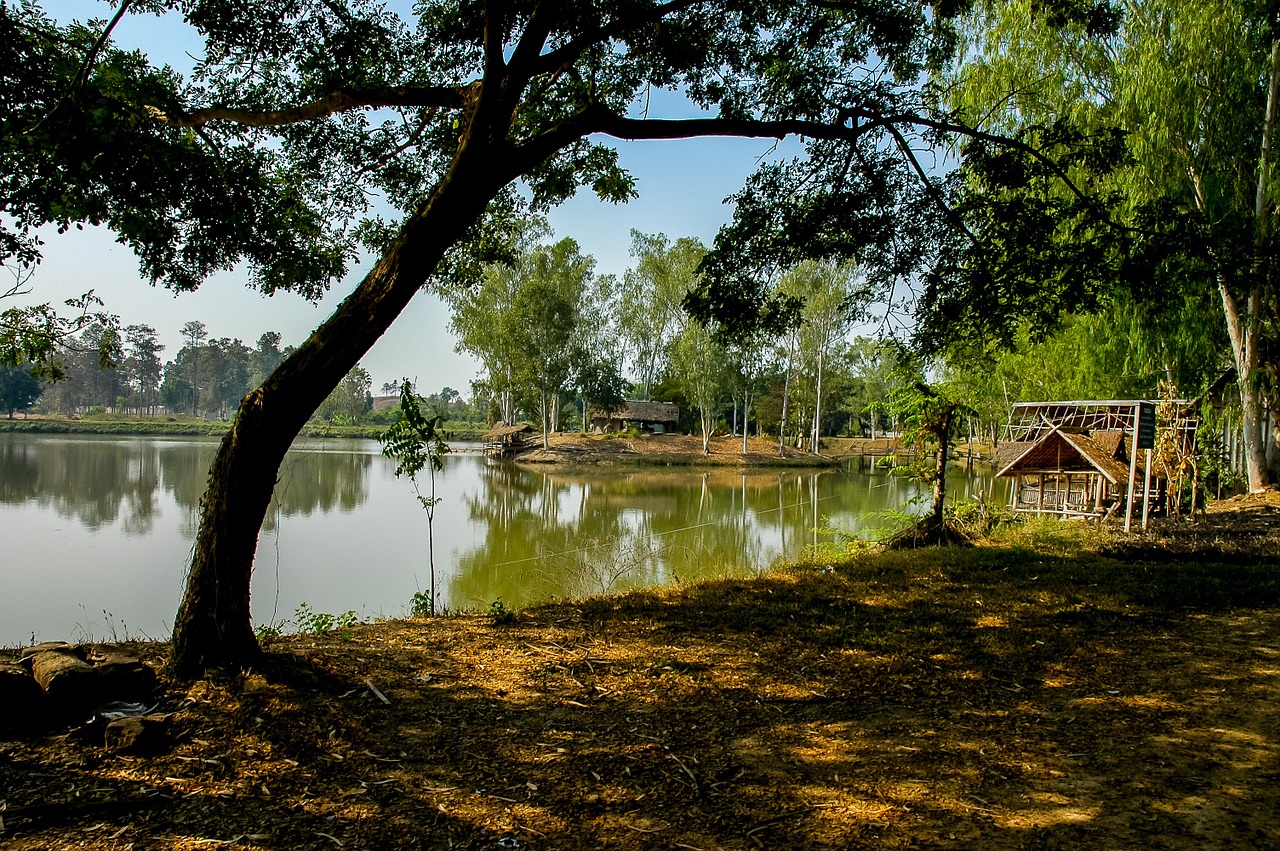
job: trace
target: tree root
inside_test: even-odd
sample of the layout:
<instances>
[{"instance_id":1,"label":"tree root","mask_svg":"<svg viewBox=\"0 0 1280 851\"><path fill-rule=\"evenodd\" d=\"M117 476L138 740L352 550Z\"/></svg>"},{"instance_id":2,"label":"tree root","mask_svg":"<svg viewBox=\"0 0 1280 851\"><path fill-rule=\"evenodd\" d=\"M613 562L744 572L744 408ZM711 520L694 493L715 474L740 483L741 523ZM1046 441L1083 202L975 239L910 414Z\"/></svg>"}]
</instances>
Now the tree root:
<instances>
[{"instance_id":1,"label":"tree root","mask_svg":"<svg viewBox=\"0 0 1280 851\"><path fill-rule=\"evenodd\" d=\"M931 546L951 546L968 547L974 545L969 536L954 520L944 520L940 522L932 515L928 515L881 542L886 550L910 549Z\"/></svg>"}]
</instances>

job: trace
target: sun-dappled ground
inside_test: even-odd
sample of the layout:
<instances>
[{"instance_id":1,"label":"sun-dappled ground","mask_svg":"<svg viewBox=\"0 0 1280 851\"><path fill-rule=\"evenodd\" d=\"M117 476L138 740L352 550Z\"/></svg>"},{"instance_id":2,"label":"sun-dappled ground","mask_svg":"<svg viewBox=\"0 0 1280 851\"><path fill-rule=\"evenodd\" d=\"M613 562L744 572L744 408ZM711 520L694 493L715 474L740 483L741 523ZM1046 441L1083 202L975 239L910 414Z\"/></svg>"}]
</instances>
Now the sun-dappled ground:
<instances>
[{"instance_id":1,"label":"sun-dappled ground","mask_svg":"<svg viewBox=\"0 0 1280 851\"><path fill-rule=\"evenodd\" d=\"M388 848L1106 848L1219 849L1280 847L1280 549L1264 530L1233 546L1210 519L1193 534L1170 527L1149 539L1125 539L1078 524L1030 523L974 549L816 555L811 561L746 580L723 581L529 609L506 624L484 614L363 625L345 633L278 638L264 670L168 687L174 747L159 756L125 756L76 743L60 733L0 743L1 844L5 849ZM163 644L133 648L159 663ZM1278 513L1263 498L1258 522Z\"/></svg>"}]
</instances>

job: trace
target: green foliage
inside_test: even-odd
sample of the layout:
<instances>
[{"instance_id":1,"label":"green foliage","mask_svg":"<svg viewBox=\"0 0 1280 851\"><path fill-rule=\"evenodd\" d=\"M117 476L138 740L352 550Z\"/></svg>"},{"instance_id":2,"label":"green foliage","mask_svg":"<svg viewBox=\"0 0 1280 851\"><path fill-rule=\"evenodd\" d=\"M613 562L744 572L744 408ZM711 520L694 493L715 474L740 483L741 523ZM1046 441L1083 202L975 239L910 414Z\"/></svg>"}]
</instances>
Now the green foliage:
<instances>
[{"instance_id":1,"label":"green foliage","mask_svg":"<svg viewBox=\"0 0 1280 851\"><path fill-rule=\"evenodd\" d=\"M73 313L60 313L49 304L8 308L0 312L0 365L26 366L35 377L53 381L62 380L65 376L63 349L78 334L92 335L94 339L89 349L96 358L99 369L107 369L121 359L121 342L118 318L99 309L104 303L91 291L76 299L68 299L65 304ZM0 293L0 298L18 293L20 285L16 285L9 293ZM4 244L5 233L0 225L0 249Z\"/></svg>"},{"instance_id":2,"label":"green foliage","mask_svg":"<svg viewBox=\"0 0 1280 851\"><path fill-rule=\"evenodd\" d=\"M973 158L964 197L989 215L1011 217L1010 237L973 265L969 281L927 303L926 328L975 327L980 317L994 317L1001 340L1013 343L1023 319L1031 321L1032 343L1057 326L1063 310L1100 311L1105 338L1134 341L1103 353L1118 383L1144 373L1143 387L1150 396L1158 374L1186 388L1207 386L1232 362L1241 380L1244 437L1252 487L1262 486L1262 408L1280 406L1276 336L1277 195L1272 147L1261 142L1276 130L1267 95L1280 70L1273 11L1242 0L1142 0L1124 5L1124 14L1097 28L1076 16L1043 15L1043 3L976 3L962 28L969 40L967 55L944 84L958 113L991 129L1065 144L1079 155L1061 161L1086 198L1075 198L1057 181L1024 178L1044 169L1023 159ZM1071 224L1042 210L1076 208L1087 202L1097 204L1111 224L1082 215ZM1038 269L1039 254L1055 251L1078 269ZM1026 279L1020 290L1004 283L1005 267Z\"/></svg>"},{"instance_id":3,"label":"green foliage","mask_svg":"<svg viewBox=\"0 0 1280 851\"><path fill-rule=\"evenodd\" d=\"M417 618L422 618L433 617L435 612L434 602L431 594L420 591L414 593L410 599L410 604L409 611L410 617Z\"/></svg>"},{"instance_id":4,"label":"green foliage","mask_svg":"<svg viewBox=\"0 0 1280 851\"><path fill-rule=\"evenodd\" d=\"M81 24L55 25L36 5L10 3L0 8L0 41L5 59L0 79L0 156L9 164L0 180L5 216L0 235L0 256L28 269L39 257L38 227L53 223L63 230L83 222L107 225L139 255L144 277L177 289L193 289L210 274L247 258L263 291L295 287L310 294L344 273L350 248L334 237L317 207L307 203L298 183L273 168L276 158L270 152L225 137L210 145L210 135L181 131L157 121L154 113L175 109L182 101L180 77L167 68L152 68L142 54L120 50L108 41L98 47L102 29ZM202 176L199 191L191 183L195 175Z\"/></svg>"},{"instance_id":5,"label":"green foliage","mask_svg":"<svg viewBox=\"0 0 1280 851\"><path fill-rule=\"evenodd\" d=\"M355 425L360 423L372 406L372 377L362 366L352 368L316 411L318 418L344 425Z\"/></svg>"},{"instance_id":6,"label":"green foliage","mask_svg":"<svg viewBox=\"0 0 1280 851\"><path fill-rule=\"evenodd\" d=\"M259 641L266 641L282 637L284 633L281 625L271 624L260 624L255 626L254 632Z\"/></svg>"},{"instance_id":7,"label":"green foliage","mask_svg":"<svg viewBox=\"0 0 1280 851\"><path fill-rule=\"evenodd\" d=\"M7 412L9 420L13 418L14 412L28 409L38 400L43 390L42 384L28 370L12 366L0 366L0 411Z\"/></svg>"},{"instance_id":8,"label":"green foliage","mask_svg":"<svg viewBox=\"0 0 1280 851\"><path fill-rule=\"evenodd\" d=\"M293 620L298 633L306 635L321 635L339 631L343 640L350 640L355 626L359 625L360 621L354 610L336 614L312 611L308 603L304 602L295 609Z\"/></svg>"},{"instance_id":9,"label":"green foliage","mask_svg":"<svg viewBox=\"0 0 1280 851\"><path fill-rule=\"evenodd\" d=\"M426 413L427 404L425 399L415 393L412 382L405 378L400 387L400 418L382 434L383 455L397 462L396 476L409 476L412 480L425 469L432 474L443 469L443 456L449 452L443 428L444 418L437 414Z\"/></svg>"},{"instance_id":10,"label":"green foliage","mask_svg":"<svg viewBox=\"0 0 1280 851\"><path fill-rule=\"evenodd\" d=\"M488 617L492 625L498 626L509 625L515 622L515 612L507 607L499 598L491 603L488 612Z\"/></svg>"},{"instance_id":11,"label":"green foliage","mask_svg":"<svg viewBox=\"0 0 1280 851\"><path fill-rule=\"evenodd\" d=\"M428 518L430 585L426 608L429 615L435 616L436 576L434 557L434 522L435 510L441 500L436 494L436 473L443 469L443 456L449 452L443 429L443 416L426 413L427 401L415 393L412 383L406 377L400 387L400 418L379 437L383 444L383 455L396 462L396 476L409 476L417 498ZM425 495L418 485L418 475L426 469L430 487ZM421 591L413 597L415 612L420 604Z\"/></svg>"},{"instance_id":12,"label":"green foliage","mask_svg":"<svg viewBox=\"0 0 1280 851\"><path fill-rule=\"evenodd\" d=\"M718 412L730 368L729 354L724 345L713 331L696 322L690 322L680 332L669 349L670 369L674 387L699 411L705 453L718 416Z\"/></svg>"},{"instance_id":13,"label":"green foliage","mask_svg":"<svg viewBox=\"0 0 1280 851\"><path fill-rule=\"evenodd\" d=\"M685 320L681 302L698 281L698 267L706 253L706 247L696 238L682 237L672 242L663 234L645 234L633 229L631 251L634 267L628 269L623 278L618 308L619 313L618 330L627 344L632 372L636 377L640 399L648 400L666 365L669 347Z\"/></svg>"}]
</instances>

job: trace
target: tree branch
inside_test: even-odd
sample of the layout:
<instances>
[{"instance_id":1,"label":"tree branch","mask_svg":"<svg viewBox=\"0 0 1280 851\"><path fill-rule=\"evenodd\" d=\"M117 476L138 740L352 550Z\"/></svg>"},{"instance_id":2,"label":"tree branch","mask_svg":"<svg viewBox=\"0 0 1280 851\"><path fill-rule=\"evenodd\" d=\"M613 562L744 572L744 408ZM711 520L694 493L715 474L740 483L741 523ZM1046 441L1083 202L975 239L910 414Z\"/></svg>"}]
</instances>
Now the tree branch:
<instances>
[{"instance_id":1,"label":"tree branch","mask_svg":"<svg viewBox=\"0 0 1280 851\"><path fill-rule=\"evenodd\" d=\"M496 0L487 0L484 4L484 26L483 35L484 57L484 75L486 79L497 79L504 65L503 54L503 45L505 34L505 21L507 10L507 4Z\"/></svg>"},{"instance_id":2,"label":"tree branch","mask_svg":"<svg viewBox=\"0 0 1280 851\"><path fill-rule=\"evenodd\" d=\"M104 28L96 41L84 58L76 74L66 92L53 109L25 132L31 133L38 129L47 119L55 113L71 99L77 95L87 80L93 64L101 50L106 44L111 34L127 12L133 0L122 0L119 8Z\"/></svg>"},{"instance_id":3,"label":"tree branch","mask_svg":"<svg viewBox=\"0 0 1280 851\"><path fill-rule=\"evenodd\" d=\"M518 69L531 66L540 55L555 22L558 0L544 0L536 5L530 17L529 21L512 54L511 66Z\"/></svg>"},{"instance_id":4,"label":"tree branch","mask_svg":"<svg viewBox=\"0 0 1280 851\"><path fill-rule=\"evenodd\" d=\"M931 180L905 137L896 125L889 125L887 129L895 140L899 149L924 187L927 195L934 201L945 217L960 229L968 238L973 245L979 244L979 240L957 212L951 208L935 183Z\"/></svg>"},{"instance_id":5,"label":"tree branch","mask_svg":"<svg viewBox=\"0 0 1280 851\"><path fill-rule=\"evenodd\" d=\"M625 30L641 24L659 21L669 14L681 11L706 2L706 0L669 0L669 2L655 5L645 12L631 17L615 19L606 23L571 40L559 48L539 56L531 69L531 75L546 73L573 63L585 50L594 45L602 43L621 34Z\"/></svg>"},{"instance_id":6,"label":"tree branch","mask_svg":"<svg viewBox=\"0 0 1280 851\"><path fill-rule=\"evenodd\" d=\"M464 101L464 87L428 87L403 86L366 89L340 90L306 104L280 110L262 110L219 106L200 109L187 113L168 114L154 106L146 107L154 119L162 123L176 127L201 127L213 121L223 121L254 127L280 126L314 120L357 109L393 107L438 107L454 109L461 108Z\"/></svg>"}]
</instances>

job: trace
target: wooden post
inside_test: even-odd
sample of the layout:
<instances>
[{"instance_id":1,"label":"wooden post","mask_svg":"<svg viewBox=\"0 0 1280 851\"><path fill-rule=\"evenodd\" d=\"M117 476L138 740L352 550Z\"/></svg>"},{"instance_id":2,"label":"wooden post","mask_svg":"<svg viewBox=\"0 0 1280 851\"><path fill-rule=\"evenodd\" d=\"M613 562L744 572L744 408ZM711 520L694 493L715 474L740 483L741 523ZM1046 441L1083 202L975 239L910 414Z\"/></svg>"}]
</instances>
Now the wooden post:
<instances>
[{"instance_id":1,"label":"wooden post","mask_svg":"<svg viewBox=\"0 0 1280 851\"><path fill-rule=\"evenodd\" d=\"M1142 530L1147 531L1149 524L1150 491L1151 489L1151 469L1153 457L1153 450L1147 449L1145 453L1144 488L1144 499L1142 517Z\"/></svg>"},{"instance_id":2,"label":"wooden post","mask_svg":"<svg viewBox=\"0 0 1280 851\"><path fill-rule=\"evenodd\" d=\"M1192 457L1192 489L1190 509L1190 515L1192 523L1196 522L1196 514L1198 494L1199 474L1198 455L1199 451L1198 446L1193 446L1194 453Z\"/></svg>"},{"instance_id":3,"label":"wooden post","mask_svg":"<svg viewBox=\"0 0 1280 851\"><path fill-rule=\"evenodd\" d=\"M1037 512L1043 514L1046 477L1044 473L1039 473L1039 487L1037 505Z\"/></svg>"},{"instance_id":4,"label":"wooden post","mask_svg":"<svg viewBox=\"0 0 1280 851\"><path fill-rule=\"evenodd\" d=\"M1131 529L1136 472L1136 462L1138 450L1138 430L1141 405L1135 403L1133 415L1133 433L1130 450L1130 467L1127 487L1126 508L1124 531L1128 533Z\"/></svg>"}]
</instances>

